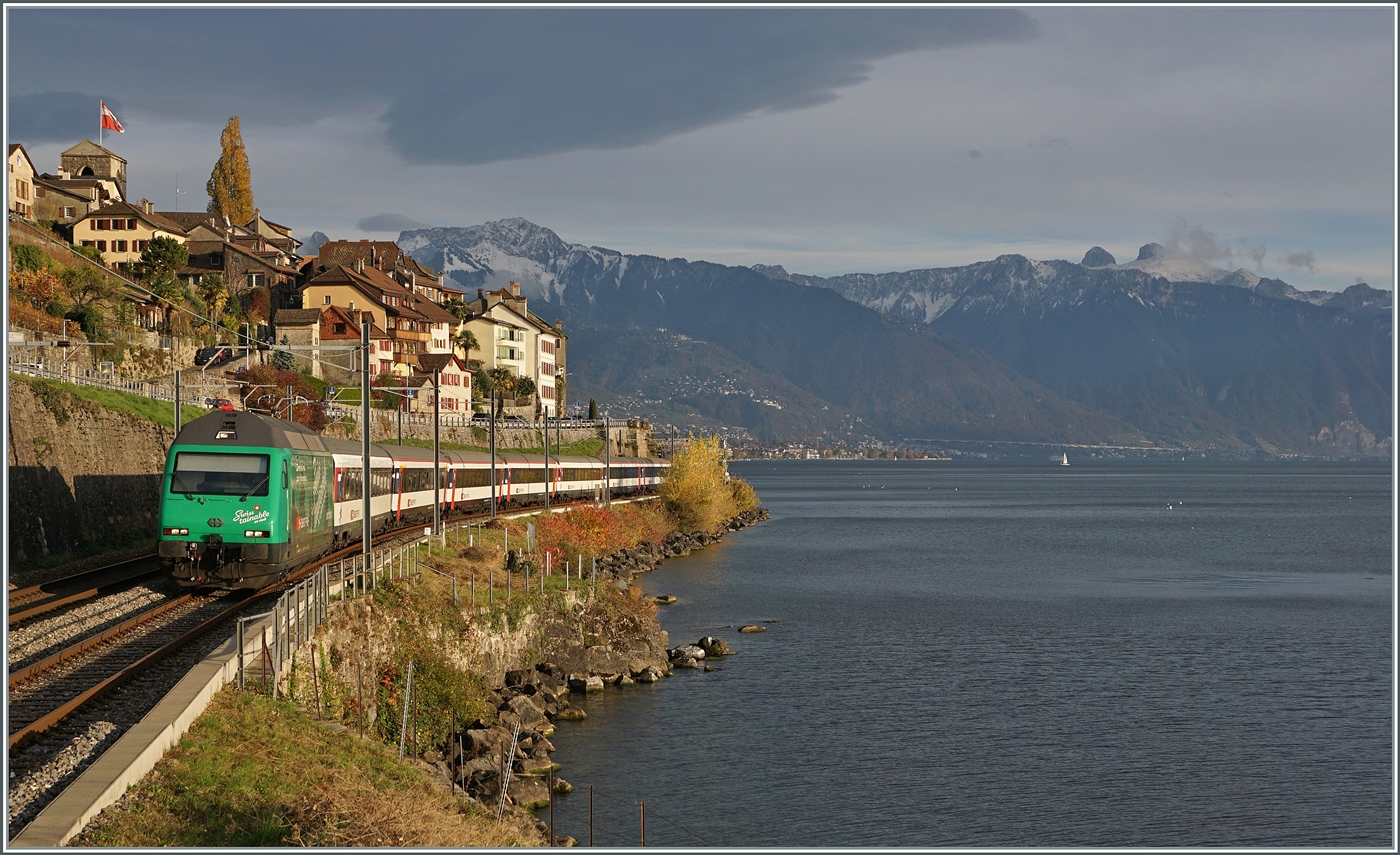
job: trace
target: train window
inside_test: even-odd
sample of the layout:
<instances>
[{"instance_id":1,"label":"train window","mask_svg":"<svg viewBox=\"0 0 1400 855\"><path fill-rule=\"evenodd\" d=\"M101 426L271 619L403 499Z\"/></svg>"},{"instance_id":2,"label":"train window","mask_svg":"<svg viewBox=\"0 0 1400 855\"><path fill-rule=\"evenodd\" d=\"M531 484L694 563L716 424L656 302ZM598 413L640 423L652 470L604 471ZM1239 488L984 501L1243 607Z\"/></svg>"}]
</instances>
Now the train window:
<instances>
[{"instance_id":1,"label":"train window","mask_svg":"<svg viewBox=\"0 0 1400 855\"><path fill-rule=\"evenodd\" d=\"M268 496L269 466L269 455L217 453L177 452L170 488L174 494L261 496Z\"/></svg>"},{"instance_id":2,"label":"train window","mask_svg":"<svg viewBox=\"0 0 1400 855\"><path fill-rule=\"evenodd\" d=\"M543 483L545 479L543 468L517 468L512 470L512 482L517 484L532 483Z\"/></svg>"},{"instance_id":3,"label":"train window","mask_svg":"<svg viewBox=\"0 0 1400 855\"><path fill-rule=\"evenodd\" d=\"M406 493L433 491L433 469L405 468L403 472L402 483L402 491ZM445 477L441 486L445 487Z\"/></svg>"},{"instance_id":4,"label":"train window","mask_svg":"<svg viewBox=\"0 0 1400 855\"><path fill-rule=\"evenodd\" d=\"M456 486L460 488L483 487L490 486L490 470L485 468L457 470Z\"/></svg>"},{"instance_id":5,"label":"train window","mask_svg":"<svg viewBox=\"0 0 1400 855\"><path fill-rule=\"evenodd\" d=\"M388 468L373 468L371 472L372 496L380 496L391 494L392 469Z\"/></svg>"}]
</instances>

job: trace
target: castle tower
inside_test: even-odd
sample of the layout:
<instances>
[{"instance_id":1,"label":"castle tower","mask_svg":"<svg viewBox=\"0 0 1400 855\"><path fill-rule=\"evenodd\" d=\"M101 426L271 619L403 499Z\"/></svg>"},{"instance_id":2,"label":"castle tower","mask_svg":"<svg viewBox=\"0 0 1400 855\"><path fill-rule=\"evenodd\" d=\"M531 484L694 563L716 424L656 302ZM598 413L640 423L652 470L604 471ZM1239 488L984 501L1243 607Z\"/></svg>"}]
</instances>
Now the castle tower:
<instances>
[{"instance_id":1,"label":"castle tower","mask_svg":"<svg viewBox=\"0 0 1400 855\"><path fill-rule=\"evenodd\" d=\"M61 171L74 178L89 177L108 180L114 183L120 200L125 201L127 189L126 160L113 152L88 140L84 140L61 154Z\"/></svg>"}]
</instances>

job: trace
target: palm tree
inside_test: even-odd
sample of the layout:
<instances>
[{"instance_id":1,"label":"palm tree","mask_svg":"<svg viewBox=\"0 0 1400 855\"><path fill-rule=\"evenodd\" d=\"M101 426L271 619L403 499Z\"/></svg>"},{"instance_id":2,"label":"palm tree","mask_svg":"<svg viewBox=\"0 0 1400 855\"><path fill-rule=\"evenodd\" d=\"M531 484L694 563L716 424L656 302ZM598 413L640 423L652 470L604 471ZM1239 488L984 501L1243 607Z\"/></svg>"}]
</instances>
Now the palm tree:
<instances>
[{"instance_id":1,"label":"palm tree","mask_svg":"<svg viewBox=\"0 0 1400 855\"><path fill-rule=\"evenodd\" d=\"M508 367L498 367L488 370L487 375L489 382L488 390L496 390L499 394L497 409L498 417L503 414L505 396L513 393L516 386L517 379L515 375Z\"/></svg>"},{"instance_id":2,"label":"palm tree","mask_svg":"<svg viewBox=\"0 0 1400 855\"><path fill-rule=\"evenodd\" d=\"M455 346L463 349L468 363L470 360L470 355L471 351L479 348L479 341L471 330L464 326L457 332L454 342Z\"/></svg>"}]
</instances>

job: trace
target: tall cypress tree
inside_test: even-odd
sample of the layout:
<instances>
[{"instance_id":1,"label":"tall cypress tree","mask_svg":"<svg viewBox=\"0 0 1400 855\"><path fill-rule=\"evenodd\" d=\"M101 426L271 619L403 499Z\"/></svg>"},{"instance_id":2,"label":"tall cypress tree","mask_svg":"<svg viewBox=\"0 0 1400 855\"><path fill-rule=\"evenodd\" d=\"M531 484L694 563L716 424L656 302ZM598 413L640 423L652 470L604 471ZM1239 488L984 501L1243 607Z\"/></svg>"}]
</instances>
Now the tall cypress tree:
<instances>
[{"instance_id":1,"label":"tall cypress tree","mask_svg":"<svg viewBox=\"0 0 1400 855\"><path fill-rule=\"evenodd\" d=\"M230 118L221 136L221 154L214 167L206 187L210 200L206 211L228 217L234 223L242 225L252 220L254 213L250 169L242 138L239 118L235 116Z\"/></svg>"}]
</instances>

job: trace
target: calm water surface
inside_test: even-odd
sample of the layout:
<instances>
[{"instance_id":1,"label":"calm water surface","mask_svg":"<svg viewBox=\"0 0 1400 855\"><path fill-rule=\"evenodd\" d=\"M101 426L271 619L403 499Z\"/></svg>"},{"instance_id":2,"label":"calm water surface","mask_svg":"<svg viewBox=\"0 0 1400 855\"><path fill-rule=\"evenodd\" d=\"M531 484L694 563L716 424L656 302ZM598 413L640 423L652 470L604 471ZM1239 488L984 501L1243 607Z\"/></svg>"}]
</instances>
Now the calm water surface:
<instances>
[{"instance_id":1,"label":"calm water surface","mask_svg":"<svg viewBox=\"0 0 1400 855\"><path fill-rule=\"evenodd\" d=\"M594 786L594 844L637 845L640 799L647 802L647 846L1392 845L1392 474L1384 466L1083 463L1069 467L928 462L753 461L731 466L755 485L773 519L641 577L645 590L681 598L661 613L673 645L716 634L740 651L709 673L685 670L658 684L614 689L583 701L590 718L558 726L555 758L577 790L556 803L556 828L587 842L588 785ZM737 634L738 625L777 619L764 634Z\"/></svg>"}]
</instances>

